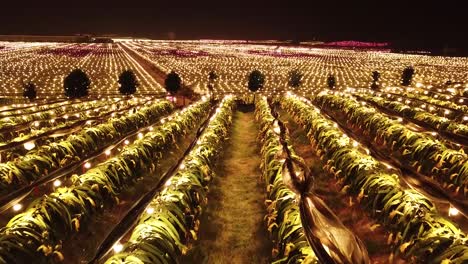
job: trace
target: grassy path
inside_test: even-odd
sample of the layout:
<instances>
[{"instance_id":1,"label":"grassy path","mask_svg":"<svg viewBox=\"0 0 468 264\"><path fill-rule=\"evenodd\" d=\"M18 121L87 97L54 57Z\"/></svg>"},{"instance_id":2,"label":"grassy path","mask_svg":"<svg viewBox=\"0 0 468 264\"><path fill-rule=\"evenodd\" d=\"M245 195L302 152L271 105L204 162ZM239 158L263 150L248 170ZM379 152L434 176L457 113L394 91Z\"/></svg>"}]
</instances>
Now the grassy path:
<instances>
[{"instance_id":1,"label":"grassy path","mask_svg":"<svg viewBox=\"0 0 468 264\"><path fill-rule=\"evenodd\" d=\"M180 263L258 263L269 263L271 251L271 244L263 219L266 212L264 202L265 187L260 178L260 152L256 139L259 132L255 122L253 112L244 113L238 110L235 114L231 137L225 148L225 154L220 160L217 176L211 184L207 207L201 220L199 240L187 256Z\"/></svg>"}]
</instances>

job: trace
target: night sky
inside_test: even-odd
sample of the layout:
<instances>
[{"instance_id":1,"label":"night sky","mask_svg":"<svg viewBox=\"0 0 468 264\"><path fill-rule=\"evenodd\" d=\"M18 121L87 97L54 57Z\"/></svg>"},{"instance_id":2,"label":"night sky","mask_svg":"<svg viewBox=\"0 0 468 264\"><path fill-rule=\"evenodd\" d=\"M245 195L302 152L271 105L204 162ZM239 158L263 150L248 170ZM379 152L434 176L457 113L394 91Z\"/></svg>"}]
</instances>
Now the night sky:
<instances>
[{"instance_id":1,"label":"night sky","mask_svg":"<svg viewBox=\"0 0 468 264\"><path fill-rule=\"evenodd\" d=\"M105 8L73 1L75 8L48 7L5 8L0 11L0 34L34 34L67 35L79 33L88 34L117 34L117 35L166 39L173 35L177 39L286 39L309 40L352 40L375 41L402 41L410 43L444 45L463 47L467 42L468 22L466 13L459 3L448 1L438 1L439 5L428 3L417 4L413 1L409 4L397 1L348 1L344 4L334 1L324 1L318 4L311 0L302 2L295 1L269 2L246 1L230 7L223 7L223 2L210 2L186 4L179 1L167 2L163 5L124 8L120 7Z\"/></svg>"}]
</instances>

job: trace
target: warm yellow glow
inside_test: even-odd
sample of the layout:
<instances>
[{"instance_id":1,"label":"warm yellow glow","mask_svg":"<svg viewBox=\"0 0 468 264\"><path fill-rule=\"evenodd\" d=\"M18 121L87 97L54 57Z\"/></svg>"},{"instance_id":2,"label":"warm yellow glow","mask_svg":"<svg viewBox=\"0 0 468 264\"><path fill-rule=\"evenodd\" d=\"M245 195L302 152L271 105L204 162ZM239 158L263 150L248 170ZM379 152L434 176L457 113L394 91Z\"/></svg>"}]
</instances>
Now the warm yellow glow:
<instances>
[{"instance_id":1,"label":"warm yellow glow","mask_svg":"<svg viewBox=\"0 0 468 264\"><path fill-rule=\"evenodd\" d=\"M16 204L12 207L14 211L18 211L22 209L23 205L22 207L22 204L18 204L20 203Z\"/></svg>"},{"instance_id":2,"label":"warm yellow glow","mask_svg":"<svg viewBox=\"0 0 468 264\"><path fill-rule=\"evenodd\" d=\"M24 143L24 148L29 151L30 150L34 148L35 148L36 145L35 145L34 141L31 141Z\"/></svg>"}]
</instances>

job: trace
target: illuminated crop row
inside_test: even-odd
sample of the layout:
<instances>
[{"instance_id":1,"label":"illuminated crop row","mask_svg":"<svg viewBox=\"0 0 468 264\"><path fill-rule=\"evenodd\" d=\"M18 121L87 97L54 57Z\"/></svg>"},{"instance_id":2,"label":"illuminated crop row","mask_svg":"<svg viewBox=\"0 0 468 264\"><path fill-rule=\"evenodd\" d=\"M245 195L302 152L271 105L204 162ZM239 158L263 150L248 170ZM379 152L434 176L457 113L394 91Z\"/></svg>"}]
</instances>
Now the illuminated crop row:
<instances>
[{"instance_id":1,"label":"illuminated crop row","mask_svg":"<svg viewBox=\"0 0 468 264\"><path fill-rule=\"evenodd\" d=\"M412 189L406 189L402 187L398 175L390 173L384 164L364 152L345 134L337 128L337 124L327 119L304 98L289 95L280 101L282 107L288 111L298 123L304 127L313 147L325 165L325 169L336 177L342 185L342 190L355 197L356 201L391 232L388 238L388 242L394 250L394 254L400 255L411 262L422 263L447 263L451 261L455 263L464 263L468 252L467 239L466 235L450 221L440 215L433 203L426 197Z\"/></svg>"}]
</instances>

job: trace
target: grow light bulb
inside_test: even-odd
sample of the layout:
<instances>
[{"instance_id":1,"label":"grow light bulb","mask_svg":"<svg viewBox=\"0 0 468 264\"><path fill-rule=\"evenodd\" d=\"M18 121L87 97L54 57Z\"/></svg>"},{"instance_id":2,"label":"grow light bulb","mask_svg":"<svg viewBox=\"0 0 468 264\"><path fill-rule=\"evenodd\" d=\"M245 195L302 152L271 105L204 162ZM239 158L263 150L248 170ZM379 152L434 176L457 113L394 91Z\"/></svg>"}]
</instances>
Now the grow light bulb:
<instances>
[{"instance_id":1,"label":"grow light bulb","mask_svg":"<svg viewBox=\"0 0 468 264\"><path fill-rule=\"evenodd\" d=\"M455 216L459 214L459 213L458 209L454 208L455 207L450 206L448 214L450 216Z\"/></svg>"},{"instance_id":2,"label":"grow light bulb","mask_svg":"<svg viewBox=\"0 0 468 264\"><path fill-rule=\"evenodd\" d=\"M118 242L114 244L113 249L115 253L118 253L122 251L123 249L123 245L119 242Z\"/></svg>"},{"instance_id":3,"label":"grow light bulb","mask_svg":"<svg viewBox=\"0 0 468 264\"><path fill-rule=\"evenodd\" d=\"M281 130L279 126L277 125L275 125L273 130L276 134L280 134Z\"/></svg>"},{"instance_id":4,"label":"grow light bulb","mask_svg":"<svg viewBox=\"0 0 468 264\"><path fill-rule=\"evenodd\" d=\"M15 211L18 211L22 209L22 205L20 204L15 204L13 207L14 212Z\"/></svg>"},{"instance_id":5,"label":"grow light bulb","mask_svg":"<svg viewBox=\"0 0 468 264\"><path fill-rule=\"evenodd\" d=\"M172 182L171 183L171 179L170 179L166 181L165 186L170 186Z\"/></svg>"},{"instance_id":6,"label":"grow light bulb","mask_svg":"<svg viewBox=\"0 0 468 264\"><path fill-rule=\"evenodd\" d=\"M25 143L24 144L24 148L29 151L30 150L34 148L35 148L35 144L34 141L30 141Z\"/></svg>"},{"instance_id":7,"label":"grow light bulb","mask_svg":"<svg viewBox=\"0 0 468 264\"><path fill-rule=\"evenodd\" d=\"M55 187L59 187L61 185L61 181L57 179L57 180L54 181L53 184Z\"/></svg>"}]
</instances>

